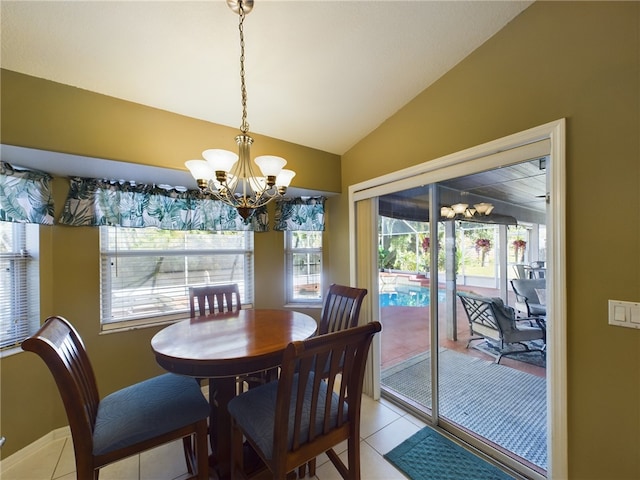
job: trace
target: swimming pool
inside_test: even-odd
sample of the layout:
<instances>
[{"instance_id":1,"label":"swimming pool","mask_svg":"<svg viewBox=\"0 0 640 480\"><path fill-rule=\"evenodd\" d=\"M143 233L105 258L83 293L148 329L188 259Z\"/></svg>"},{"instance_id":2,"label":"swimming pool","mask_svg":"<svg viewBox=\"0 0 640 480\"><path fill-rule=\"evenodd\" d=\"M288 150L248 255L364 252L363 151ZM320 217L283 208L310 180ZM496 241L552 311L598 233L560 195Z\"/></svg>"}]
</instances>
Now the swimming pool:
<instances>
[{"instance_id":1,"label":"swimming pool","mask_svg":"<svg viewBox=\"0 0 640 480\"><path fill-rule=\"evenodd\" d=\"M384 292L379 294L379 303L381 307L394 306L427 307L430 303L430 290L426 287L411 287L404 289L398 289L393 292ZM438 290L438 301L443 302L445 298L445 290Z\"/></svg>"}]
</instances>

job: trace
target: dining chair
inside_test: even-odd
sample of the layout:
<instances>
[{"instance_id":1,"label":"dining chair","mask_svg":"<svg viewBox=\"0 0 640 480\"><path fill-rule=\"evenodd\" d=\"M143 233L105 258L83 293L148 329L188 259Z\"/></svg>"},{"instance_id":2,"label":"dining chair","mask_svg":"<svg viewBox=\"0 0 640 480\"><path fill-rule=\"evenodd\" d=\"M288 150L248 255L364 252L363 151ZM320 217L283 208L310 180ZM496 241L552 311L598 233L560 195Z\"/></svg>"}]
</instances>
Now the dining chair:
<instances>
[{"instance_id":1,"label":"dining chair","mask_svg":"<svg viewBox=\"0 0 640 480\"><path fill-rule=\"evenodd\" d=\"M367 294L367 290L365 289L336 284L331 284L324 299L321 317L317 335L330 333L357 326L359 321L359 315L364 298ZM314 477L316 464L314 457L308 464L310 476ZM303 478L306 474L306 464L299 467L298 477Z\"/></svg>"},{"instance_id":2,"label":"dining chair","mask_svg":"<svg viewBox=\"0 0 640 480\"><path fill-rule=\"evenodd\" d=\"M54 316L47 319L40 329L22 343L22 348L40 356L50 370L62 398L72 435L76 466L77 479L98 479L100 468L117 461L172 441L182 439L188 471L192 478L208 479L208 464L207 419L209 415L209 405L195 379L168 373L152 378L121 389L100 399L94 372L83 342L75 328L64 317Z\"/></svg>"},{"instance_id":3,"label":"dining chair","mask_svg":"<svg viewBox=\"0 0 640 480\"><path fill-rule=\"evenodd\" d=\"M336 284L332 284L329 288L322 307L320 324L319 325L318 334L325 334L357 326L359 319L359 314L363 300L367 293L366 289L352 287Z\"/></svg>"},{"instance_id":4,"label":"dining chair","mask_svg":"<svg viewBox=\"0 0 640 480\"><path fill-rule=\"evenodd\" d=\"M279 379L248 391L229 401L228 409L232 419L232 455L231 478L243 478L243 437L253 447L276 480L285 480L287 474L325 452L344 479L360 480L360 423L363 382L366 362L373 336L382 329L380 322L373 322L366 325L317 336L304 340L290 343L284 352ZM348 449L346 466L332 448L346 440ZM330 366L326 375L313 374L324 370L326 364Z\"/></svg>"},{"instance_id":5,"label":"dining chair","mask_svg":"<svg viewBox=\"0 0 640 480\"><path fill-rule=\"evenodd\" d=\"M195 305L196 299L198 304L198 315L203 316L209 314L229 312L236 311L241 309L241 302L239 288L238 284L227 284L223 285L209 285L189 288L190 316L193 318L197 316ZM209 308L207 309L207 303Z\"/></svg>"},{"instance_id":6,"label":"dining chair","mask_svg":"<svg viewBox=\"0 0 640 480\"><path fill-rule=\"evenodd\" d=\"M209 285L193 287L189 287L190 317L194 318L201 316L222 314L241 310L241 300L238 283L233 284ZM242 392L257 385L262 385L276 373L272 371L263 371L237 377L236 393ZM208 378L208 394L212 412L218 408L217 395L217 386L214 378ZM209 428L214 432L218 430L215 421L217 415L213 413L210 416L210 423ZM198 383L202 384L204 379L199 378ZM211 437L212 444L218 440Z\"/></svg>"}]
</instances>

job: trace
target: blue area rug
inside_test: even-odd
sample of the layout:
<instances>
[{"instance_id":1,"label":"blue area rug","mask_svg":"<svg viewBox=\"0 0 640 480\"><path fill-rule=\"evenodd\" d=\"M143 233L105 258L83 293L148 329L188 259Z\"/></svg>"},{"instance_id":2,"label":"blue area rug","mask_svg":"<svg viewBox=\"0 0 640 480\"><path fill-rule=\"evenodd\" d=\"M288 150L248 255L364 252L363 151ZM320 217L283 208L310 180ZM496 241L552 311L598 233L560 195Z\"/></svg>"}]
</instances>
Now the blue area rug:
<instances>
[{"instance_id":1,"label":"blue area rug","mask_svg":"<svg viewBox=\"0 0 640 480\"><path fill-rule=\"evenodd\" d=\"M511 480L514 478L504 472L451 441L430 427L425 427L383 456L411 480Z\"/></svg>"}]
</instances>

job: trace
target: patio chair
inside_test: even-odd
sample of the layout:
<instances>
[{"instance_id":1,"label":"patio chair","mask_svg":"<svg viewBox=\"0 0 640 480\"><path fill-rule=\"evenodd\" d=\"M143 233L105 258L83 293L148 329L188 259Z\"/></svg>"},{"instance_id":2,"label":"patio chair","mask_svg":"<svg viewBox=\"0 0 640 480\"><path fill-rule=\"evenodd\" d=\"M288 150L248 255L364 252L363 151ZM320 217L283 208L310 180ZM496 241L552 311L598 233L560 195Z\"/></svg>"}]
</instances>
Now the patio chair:
<instances>
[{"instance_id":1,"label":"patio chair","mask_svg":"<svg viewBox=\"0 0 640 480\"><path fill-rule=\"evenodd\" d=\"M546 281L543 277L542 279L515 279L511 280L512 288L516 296L515 307L517 314L526 317L546 317Z\"/></svg>"},{"instance_id":2,"label":"patio chair","mask_svg":"<svg viewBox=\"0 0 640 480\"><path fill-rule=\"evenodd\" d=\"M169 373L146 380L119 390L100 399L93 369L83 343L77 331L67 320L61 317L50 317L37 332L22 343L23 350L33 352L40 356L50 370L62 398L71 431L75 456L77 479L97 479L100 468L117 461L182 438L188 472L200 479L208 479L207 419L209 415L209 405L195 379ZM192 441L195 436L195 455Z\"/></svg>"},{"instance_id":3,"label":"patio chair","mask_svg":"<svg viewBox=\"0 0 640 480\"><path fill-rule=\"evenodd\" d=\"M527 277L526 269L526 265L522 264L517 264L512 266L516 275L516 278L522 279Z\"/></svg>"},{"instance_id":4,"label":"patio chair","mask_svg":"<svg viewBox=\"0 0 640 480\"><path fill-rule=\"evenodd\" d=\"M382 329L378 321L366 325L317 336L304 341L293 342L288 345L283 356L280 379L251 390L231 400L228 405L233 427L231 478L238 479L243 475L243 435L259 455L276 480L284 480L290 472L325 452L344 479L360 480L360 417L364 371L373 336ZM347 466L340 458L333 448L347 440ZM317 374L330 364L327 376Z\"/></svg>"},{"instance_id":5,"label":"patio chair","mask_svg":"<svg viewBox=\"0 0 640 480\"><path fill-rule=\"evenodd\" d=\"M514 308L505 305L500 298L486 297L464 292L456 292L463 306L468 318L470 329L471 337L467 343L467 349L473 340L487 340L493 343L499 343L499 353L496 359L496 363L500 363L501 357L526 352L538 352L543 353L546 349L532 347L529 342L535 340L541 340L546 344L546 331L541 322L535 317L526 321L534 322L535 326L516 320ZM506 351L506 347L510 344L519 344L525 349L521 350Z\"/></svg>"}]
</instances>

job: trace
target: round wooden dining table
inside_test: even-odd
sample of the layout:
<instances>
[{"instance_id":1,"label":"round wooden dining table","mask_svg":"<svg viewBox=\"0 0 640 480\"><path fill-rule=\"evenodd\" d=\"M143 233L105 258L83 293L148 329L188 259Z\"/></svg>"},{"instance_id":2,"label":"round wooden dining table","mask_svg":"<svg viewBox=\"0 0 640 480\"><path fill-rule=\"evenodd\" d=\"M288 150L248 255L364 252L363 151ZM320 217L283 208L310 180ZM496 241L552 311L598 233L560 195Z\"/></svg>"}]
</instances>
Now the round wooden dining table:
<instances>
[{"instance_id":1,"label":"round wooden dining table","mask_svg":"<svg viewBox=\"0 0 640 480\"><path fill-rule=\"evenodd\" d=\"M233 312L191 318L172 324L159 332L151 339L151 346L158 364L168 371L198 378L209 378L209 398L212 405L210 423L210 440L215 459L215 466L221 478L228 478L230 471L231 420L226 405L236 394L236 377L270 369L280 365L284 350L290 342L309 338L316 332L317 324L313 318L300 312L271 309L246 309Z\"/></svg>"}]
</instances>

